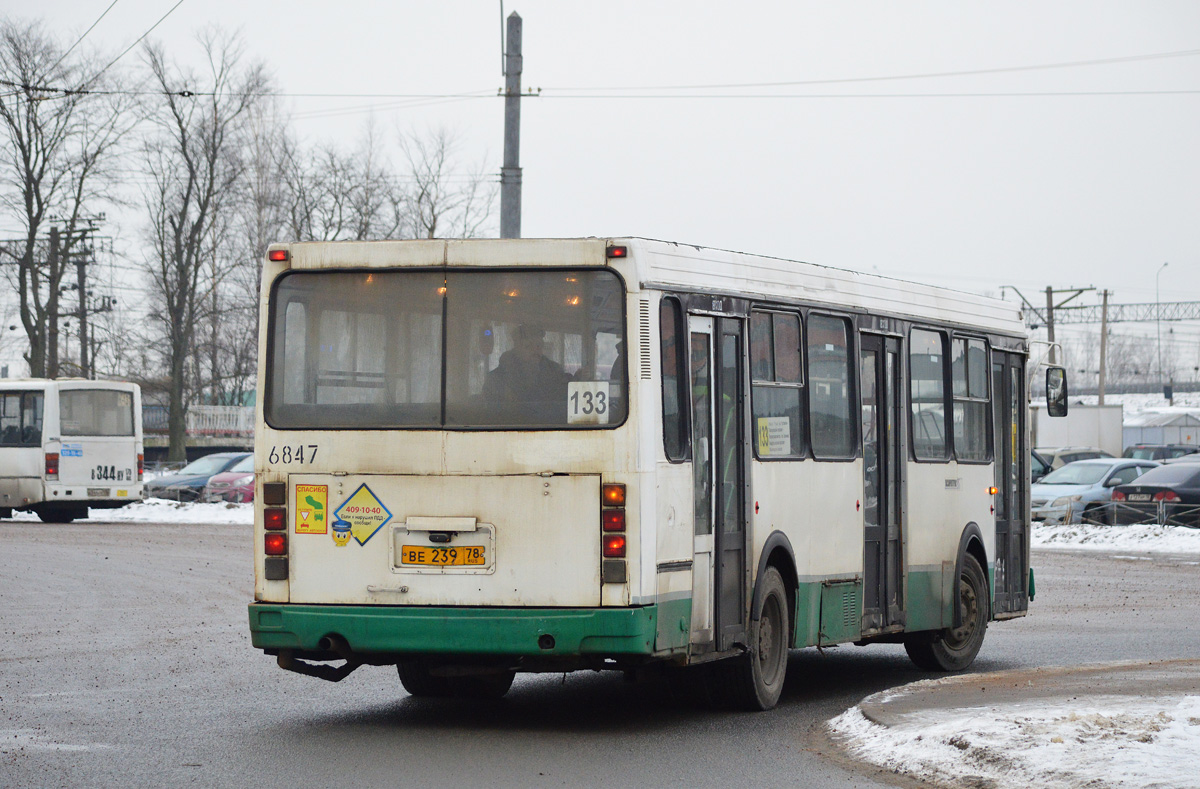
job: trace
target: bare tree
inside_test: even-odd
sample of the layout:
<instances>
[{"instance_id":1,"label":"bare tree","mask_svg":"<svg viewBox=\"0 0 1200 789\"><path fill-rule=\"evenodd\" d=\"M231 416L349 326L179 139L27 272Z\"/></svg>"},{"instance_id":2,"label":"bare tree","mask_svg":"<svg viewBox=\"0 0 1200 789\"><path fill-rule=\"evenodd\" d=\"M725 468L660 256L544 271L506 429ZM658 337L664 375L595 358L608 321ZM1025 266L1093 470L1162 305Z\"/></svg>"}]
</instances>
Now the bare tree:
<instances>
[{"instance_id":1,"label":"bare tree","mask_svg":"<svg viewBox=\"0 0 1200 789\"><path fill-rule=\"evenodd\" d=\"M82 242L86 212L110 200L105 193L112 176L109 166L127 134L139 121L134 100L121 91L113 91L113 79L99 76L100 68L81 56L68 57L38 22L24 23L5 19L0 24L0 124L7 141L0 148L0 205L22 225L23 239L0 249L15 265L20 319L30 346L26 357L32 376L55 376L58 371L59 291L71 257ZM53 222L55 231L49 240L42 235Z\"/></svg>"},{"instance_id":2,"label":"bare tree","mask_svg":"<svg viewBox=\"0 0 1200 789\"><path fill-rule=\"evenodd\" d=\"M460 171L458 152L460 145L457 135L444 128L439 128L423 136L413 131L400 133L400 148L407 164L409 185L405 197L407 219L406 236L414 238L468 238L482 235L490 217L498 191L498 182L489 176L481 162Z\"/></svg>"},{"instance_id":3,"label":"bare tree","mask_svg":"<svg viewBox=\"0 0 1200 789\"><path fill-rule=\"evenodd\" d=\"M169 460L177 461L185 458L186 409L196 389L195 369L188 369L198 326L205 317L211 290L222 282L232 266L218 254L224 248L220 236L228 229L216 220L236 203L238 185L245 171L244 148L253 111L269 90L268 79L262 64L244 64L239 39L210 28L198 36L209 67L202 80L169 61L161 46L148 45L145 50L152 81L163 95L152 117L159 131L148 139L143 150L151 186L145 193L152 251L146 267L158 302L151 314L163 338L169 389ZM189 87L201 85L204 89L193 92Z\"/></svg>"}]
</instances>

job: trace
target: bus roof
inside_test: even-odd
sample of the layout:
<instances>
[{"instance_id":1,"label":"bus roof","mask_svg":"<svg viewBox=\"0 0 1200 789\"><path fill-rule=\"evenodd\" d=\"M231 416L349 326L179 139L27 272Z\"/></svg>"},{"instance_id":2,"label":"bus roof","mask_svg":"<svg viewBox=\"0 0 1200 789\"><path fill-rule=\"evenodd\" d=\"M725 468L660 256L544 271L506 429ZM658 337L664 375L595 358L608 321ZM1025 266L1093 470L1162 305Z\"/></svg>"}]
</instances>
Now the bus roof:
<instances>
[{"instance_id":1,"label":"bus roof","mask_svg":"<svg viewBox=\"0 0 1200 789\"><path fill-rule=\"evenodd\" d=\"M357 242L309 242L272 245L271 250L287 249L292 269L324 268L466 266L593 266L602 260L624 275L631 288L686 291L851 309L1024 336L1026 332L1020 306L1010 302L947 288L804 262L636 237L563 239L488 239ZM630 252L626 258L605 260L604 249L610 246L627 246Z\"/></svg>"},{"instance_id":2,"label":"bus roof","mask_svg":"<svg viewBox=\"0 0 1200 789\"><path fill-rule=\"evenodd\" d=\"M57 379L35 378L25 378L21 379L0 379L0 391L17 390L27 391L32 390L41 390L46 391L54 389L105 389L123 391L132 391L139 388L138 384L124 381L96 380L81 378L63 378Z\"/></svg>"}]
</instances>

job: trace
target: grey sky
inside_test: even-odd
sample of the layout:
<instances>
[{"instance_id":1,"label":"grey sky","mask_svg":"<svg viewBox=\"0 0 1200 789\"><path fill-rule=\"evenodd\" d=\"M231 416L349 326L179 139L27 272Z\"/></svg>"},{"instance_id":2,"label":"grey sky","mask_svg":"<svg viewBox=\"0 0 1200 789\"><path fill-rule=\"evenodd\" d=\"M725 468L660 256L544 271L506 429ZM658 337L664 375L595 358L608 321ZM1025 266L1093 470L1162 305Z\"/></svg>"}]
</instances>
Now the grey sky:
<instances>
[{"instance_id":1,"label":"grey sky","mask_svg":"<svg viewBox=\"0 0 1200 789\"><path fill-rule=\"evenodd\" d=\"M680 90L663 87L849 79L1014 68L1200 50L1200 4L1190 2L829 3L825 2L576 2L572 0L508 0L504 9L524 16L525 87L542 88L542 96L523 102L524 236L641 235L772 255L997 293L1000 285L1015 285L1031 296L1047 286L1093 285L1115 291L1116 302L1154 301L1156 271L1163 261L1162 300L1200 300L1200 54L1091 65L956 76L749 88ZM372 114L383 130L444 125L464 132L467 156L499 167L502 143L500 3L492 1L394 2L289 0L186 0L152 35L180 53L195 54L192 33L206 22L242 30L249 53L268 62L284 94L486 94L486 98L452 101L292 96L288 101L302 137L353 137ZM176 0L120 0L87 41L118 52L170 9ZM46 0L38 5L2 0L3 14L39 14L64 37L84 31L111 1Z\"/></svg>"}]
</instances>

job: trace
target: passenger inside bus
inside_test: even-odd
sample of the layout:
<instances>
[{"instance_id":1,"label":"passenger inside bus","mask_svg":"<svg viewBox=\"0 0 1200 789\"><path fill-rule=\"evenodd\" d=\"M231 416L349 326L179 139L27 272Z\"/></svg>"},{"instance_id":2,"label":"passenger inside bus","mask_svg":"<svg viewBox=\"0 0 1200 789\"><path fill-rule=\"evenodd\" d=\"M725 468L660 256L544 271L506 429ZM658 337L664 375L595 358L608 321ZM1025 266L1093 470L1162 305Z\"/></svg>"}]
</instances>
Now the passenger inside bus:
<instances>
[{"instance_id":1,"label":"passenger inside bus","mask_svg":"<svg viewBox=\"0 0 1200 789\"><path fill-rule=\"evenodd\" d=\"M516 408L530 415L544 416L547 421L561 421L567 394L567 383L575 378L566 373L559 364L545 355L545 331L539 327L529 324L523 324L517 328L514 346L502 354L496 367L489 372L483 387L484 399L489 405Z\"/></svg>"}]
</instances>

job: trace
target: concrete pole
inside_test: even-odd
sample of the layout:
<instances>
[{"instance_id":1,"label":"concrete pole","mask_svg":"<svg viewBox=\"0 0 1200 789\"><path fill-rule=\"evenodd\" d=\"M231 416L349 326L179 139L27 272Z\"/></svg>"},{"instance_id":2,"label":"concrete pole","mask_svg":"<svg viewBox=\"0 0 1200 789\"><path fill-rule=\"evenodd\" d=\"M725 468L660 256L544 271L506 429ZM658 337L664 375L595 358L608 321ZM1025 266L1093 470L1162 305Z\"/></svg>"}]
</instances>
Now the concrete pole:
<instances>
[{"instance_id":1,"label":"concrete pole","mask_svg":"<svg viewBox=\"0 0 1200 789\"><path fill-rule=\"evenodd\" d=\"M88 256L82 248L80 251L75 253L77 273L77 283L79 298L78 316L79 324L80 352L80 375L84 378L92 378L89 362L88 353L89 349L87 316L88 312L86 282L86 268ZM87 238L86 230L81 236L81 246L85 246Z\"/></svg>"},{"instance_id":2,"label":"concrete pole","mask_svg":"<svg viewBox=\"0 0 1200 789\"><path fill-rule=\"evenodd\" d=\"M1106 362L1107 330L1107 305L1109 292L1106 288L1102 293L1102 306L1100 344L1099 373L1098 384L1098 403L1101 407L1105 404Z\"/></svg>"},{"instance_id":3,"label":"concrete pole","mask_svg":"<svg viewBox=\"0 0 1200 789\"><path fill-rule=\"evenodd\" d=\"M505 98L504 160L501 175L501 205L500 232L501 238L519 238L521 234L521 197L522 175L519 160L521 77L523 68L522 47L522 18L514 11L507 19L507 40L505 58Z\"/></svg>"},{"instance_id":4,"label":"concrete pole","mask_svg":"<svg viewBox=\"0 0 1200 789\"><path fill-rule=\"evenodd\" d=\"M1046 291L1046 320L1049 348L1049 364L1054 365L1056 363L1054 321L1053 310L1054 310L1053 297L1053 290L1051 286L1047 286Z\"/></svg>"}]
</instances>

